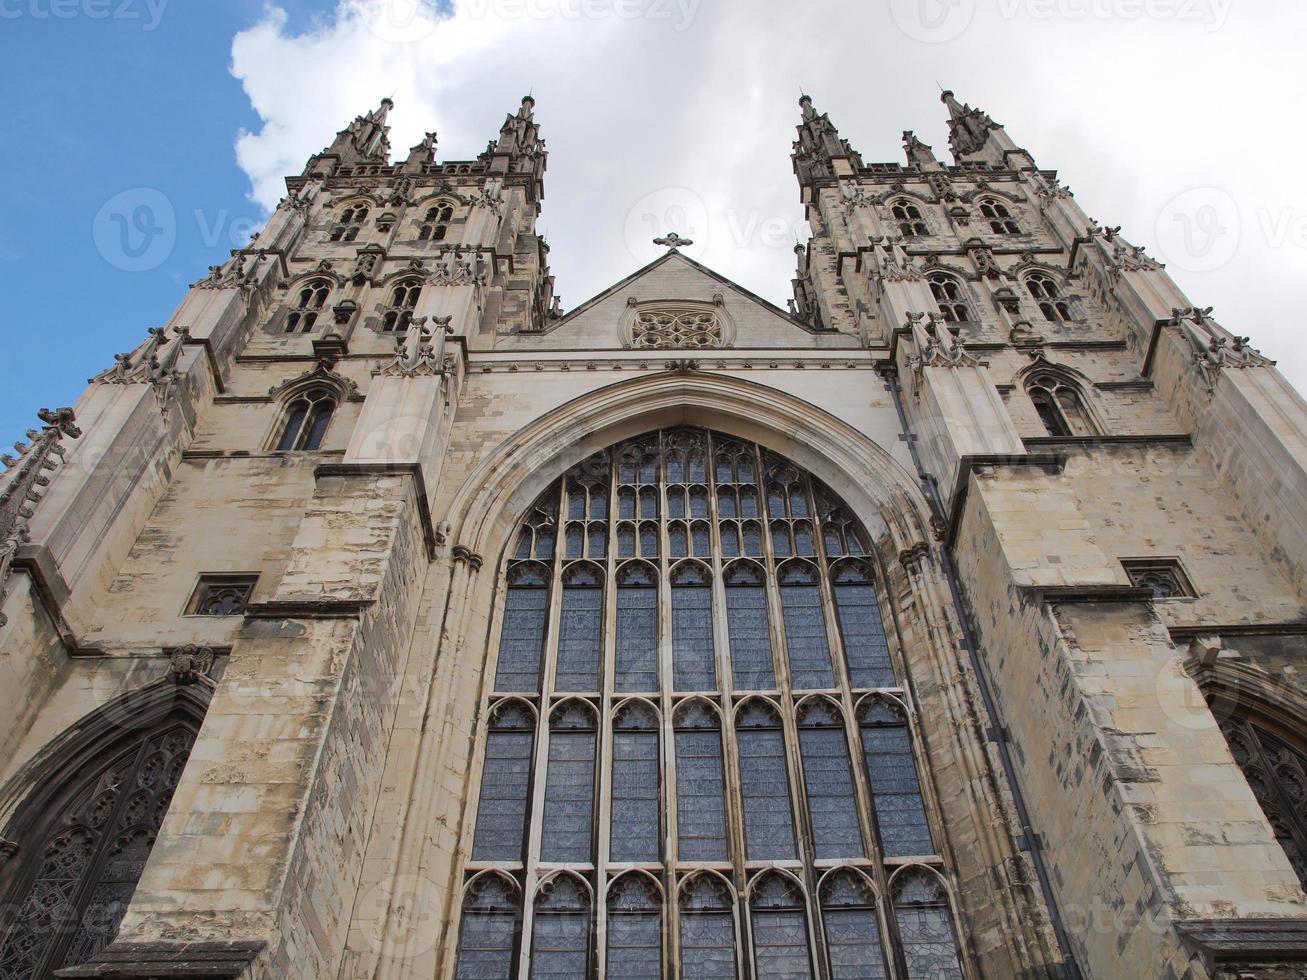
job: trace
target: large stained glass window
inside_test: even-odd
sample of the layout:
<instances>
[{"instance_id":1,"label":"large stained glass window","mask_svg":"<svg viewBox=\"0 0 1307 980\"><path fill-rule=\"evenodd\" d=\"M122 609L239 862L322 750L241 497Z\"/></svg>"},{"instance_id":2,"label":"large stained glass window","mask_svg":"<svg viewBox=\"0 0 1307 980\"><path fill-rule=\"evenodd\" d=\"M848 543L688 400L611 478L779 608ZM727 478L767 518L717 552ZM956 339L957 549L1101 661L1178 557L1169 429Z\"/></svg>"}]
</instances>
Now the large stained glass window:
<instances>
[{"instance_id":1,"label":"large stained glass window","mask_svg":"<svg viewBox=\"0 0 1307 980\"><path fill-rule=\"evenodd\" d=\"M883 583L871 539L847 505L801 468L759 446L702 429L681 428L643 435L583 461L554 484L528 512L505 557L479 759L480 780L457 944L459 977L497 978L622 976L821 977L954 976L959 959L942 863L899 660L885 626Z\"/></svg>"}]
</instances>

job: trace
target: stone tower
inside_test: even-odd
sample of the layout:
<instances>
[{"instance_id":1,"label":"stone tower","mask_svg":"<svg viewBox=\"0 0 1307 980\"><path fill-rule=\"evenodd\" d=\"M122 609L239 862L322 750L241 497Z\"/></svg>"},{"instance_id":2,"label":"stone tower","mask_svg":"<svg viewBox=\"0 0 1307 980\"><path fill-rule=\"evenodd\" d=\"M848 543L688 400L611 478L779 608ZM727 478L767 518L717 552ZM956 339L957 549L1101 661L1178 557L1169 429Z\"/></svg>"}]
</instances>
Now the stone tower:
<instances>
[{"instance_id":1,"label":"stone tower","mask_svg":"<svg viewBox=\"0 0 1307 980\"><path fill-rule=\"evenodd\" d=\"M95 379L74 408L45 412L0 483L0 980L57 976L401 979L514 977L1279 978L1307 976L1307 695L1297 668L1307 646L1307 407L1267 359L1184 296L1156 260L1083 214L1069 191L984 112L946 95L952 164L905 132L906 163L867 164L805 96L793 159L813 239L799 248L793 302L783 311L685 256L679 235L658 240L667 253L572 311L561 308L538 229L547 153L528 97L476 161L438 161L435 134L392 161L385 100L310 160L258 237L194 285L171 320Z\"/></svg>"}]
</instances>

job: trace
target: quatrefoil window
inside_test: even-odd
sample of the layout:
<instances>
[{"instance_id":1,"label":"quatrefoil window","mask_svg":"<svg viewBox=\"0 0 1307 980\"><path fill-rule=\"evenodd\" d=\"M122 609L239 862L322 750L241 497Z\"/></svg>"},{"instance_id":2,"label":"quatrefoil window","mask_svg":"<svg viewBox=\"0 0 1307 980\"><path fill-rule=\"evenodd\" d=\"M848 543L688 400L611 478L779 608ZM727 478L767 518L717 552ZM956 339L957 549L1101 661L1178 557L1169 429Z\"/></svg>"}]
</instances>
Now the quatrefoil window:
<instances>
[{"instance_id":1,"label":"quatrefoil window","mask_svg":"<svg viewBox=\"0 0 1307 980\"><path fill-rule=\"evenodd\" d=\"M632 347L644 349L713 349L725 346L725 342L721 319L716 311L707 309L665 307L638 310L632 325Z\"/></svg>"}]
</instances>

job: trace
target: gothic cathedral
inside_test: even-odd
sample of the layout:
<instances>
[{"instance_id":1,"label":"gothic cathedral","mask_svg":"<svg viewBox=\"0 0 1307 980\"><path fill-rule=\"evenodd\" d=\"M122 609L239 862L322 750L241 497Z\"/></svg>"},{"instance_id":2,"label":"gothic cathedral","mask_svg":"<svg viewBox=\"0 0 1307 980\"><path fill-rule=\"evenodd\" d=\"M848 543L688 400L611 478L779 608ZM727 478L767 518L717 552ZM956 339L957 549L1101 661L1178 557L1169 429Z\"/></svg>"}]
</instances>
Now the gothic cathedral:
<instances>
[{"instance_id":1,"label":"gothic cathedral","mask_svg":"<svg viewBox=\"0 0 1307 980\"><path fill-rule=\"evenodd\" d=\"M952 163L906 132L906 162L867 164L805 96L792 159L812 236L798 253L790 308L781 310L686 256L679 233L657 240L659 258L573 310L561 308L538 226L547 156L529 97L475 161L438 161L434 134L392 162L385 100L311 159L257 238L193 286L172 319L101 373L73 408L45 410L0 483L0 978L244 978L262 980L493 980L497 978L879 978L883 980L1283 980L1307 973L1307 405L1267 359L1186 295L1145 251L1087 218L1068 189L983 112L946 94Z\"/></svg>"}]
</instances>

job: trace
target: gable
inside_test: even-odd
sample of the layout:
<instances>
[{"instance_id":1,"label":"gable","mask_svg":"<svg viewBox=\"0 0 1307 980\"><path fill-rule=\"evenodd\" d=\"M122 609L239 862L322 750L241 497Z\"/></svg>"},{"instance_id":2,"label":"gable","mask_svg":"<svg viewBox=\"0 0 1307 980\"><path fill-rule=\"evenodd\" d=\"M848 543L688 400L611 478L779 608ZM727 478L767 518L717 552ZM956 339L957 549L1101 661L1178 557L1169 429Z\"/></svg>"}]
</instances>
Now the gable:
<instances>
[{"instance_id":1,"label":"gable","mask_svg":"<svg viewBox=\"0 0 1307 980\"><path fill-rule=\"evenodd\" d=\"M856 338L833 331L817 331L738 285L677 252L669 253L575 309L540 334L514 336L501 339L499 349L599 350L608 349L695 350L717 349L857 347Z\"/></svg>"}]
</instances>

